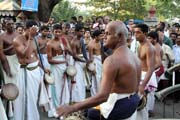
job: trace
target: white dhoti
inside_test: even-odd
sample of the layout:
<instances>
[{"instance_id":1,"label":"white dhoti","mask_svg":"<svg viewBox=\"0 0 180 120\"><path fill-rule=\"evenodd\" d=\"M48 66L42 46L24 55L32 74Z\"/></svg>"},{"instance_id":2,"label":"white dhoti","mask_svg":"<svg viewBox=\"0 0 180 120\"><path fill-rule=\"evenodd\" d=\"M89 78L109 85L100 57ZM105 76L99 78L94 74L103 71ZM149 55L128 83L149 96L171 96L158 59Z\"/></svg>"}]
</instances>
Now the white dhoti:
<instances>
[{"instance_id":1,"label":"white dhoti","mask_svg":"<svg viewBox=\"0 0 180 120\"><path fill-rule=\"evenodd\" d=\"M6 114L3 104L1 98L0 99L0 120L8 120Z\"/></svg>"},{"instance_id":2,"label":"white dhoti","mask_svg":"<svg viewBox=\"0 0 180 120\"><path fill-rule=\"evenodd\" d=\"M129 116L131 116L127 118L123 117L126 119L123 120L136 120L136 116L137 112L136 113L136 108L139 102L139 98L135 93L119 94L115 93L111 93L108 98L107 101L101 104L100 105L100 111L104 118L109 119L113 119L113 117L122 117L120 114L123 114L124 115L124 112L120 112L123 111L124 110L128 112L132 109L133 110L129 113L126 114L129 114L124 116ZM122 103L118 103L119 101L123 101ZM127 108L128 107L132 106L131 107L133 108ZM125 109L122 110L122 108L126 108ZM114 112L113 109L116 109ZM111 116L109 115L112 114ZM115 118L117 119L119 118ZM115 113L116 112L118 113ZM109 118L110 117L112 118Z\"/></svg>"},{"instance_id":3,"label":"white dhoti","mask_svg":"<svg viewBox=\"0 0 180 120\"><path fill-rule=\"evenodd\" d=\"M50 65L48 61L47 54L41 54L42 62L44 66L46 69L50 69Z\"/></svg>"},{"instance_id":4,"label":"white dhoti","mask_svg":"<svg viewBox=\"0 0 180 120\"><path fill-rule=\"evenodd\" d=\"M91 92L91 96L95 96L93 95L97 94L98 91L100 86L100 82L102 77L102 62L101 55L95 55L93 56L94 60L93 62L95 63L96 69L96 74L92 76L92 83Z\"/></svg>"},{"instance_id":5,"label":"white dhoti","mask_svg":"<svg viewBox=\"0 0 180 120\"><path fill-rule=\"evenodd\" d=\"M84 82L85 78L84 71L85 63L77 61L75 61L75 66L77 70L77 73L75 77L74 76L74 80L77 82L73 83L72 84L71 98L71 102L79 102L85 99L86 98L86 94L85 81Z\"/></svg>"},{"instance_id":6,"label":"white dhoti","mask_svg":"<svg viewBox=\"0 0 180 120\"><path fill-rule=\"evenodd\" d=\"M153 110L154 108L155 99L154 97L154 93L157 87L157 81L155 72L153 72L149 81L148 84L147 84L145 89L148 90L149 94L148 92L147 99L147 103L145 107L141 110L137 112L137 120L148 120L148 112L149 110ZM146 73L145 71L142 71L141 76L141 80L144 80Z\"/></svg>"},{"instance_id":7,"label":"white dhoti","mask_svg":"<svg viewBox=\"0 0 180 120\"><path fill-rule=\"evenodd\" d=\"M45 108L49 107L47 106L49 101L46 89L44 84L42 71L40 67L38 67L38 61L36 62L34 62L27 65L26 67L19 69L19 72L17 76L17 86L19 89L19 95L15 101L14 102L14 120L40 120L40 118L37 105L39 99L39 106L44 106Z\"/></svg>"},{"instance_id":8,"label":"white dhoti","mask_svg":"<svg viewBox=\"0 0 180 120\"><path fill-rule=\"evenodd\" d=\"M67 77L66 79L65 73L67 66L65 63L63 64L57 64L51 65L51 71L54 77L55 81L55 82L52 86L51 84L51 89L53 104L55 108L59 106L60 105L68 104L70 100L70 94L68 84ZM53 60L61 61L65 61L64 55L61 55L53 57Z\"/></svg>"},{"instance_id":9,"label":"white dhoti","mask_svg":"<svg viewBox=\"0 0 180 120\"><path fill-rule=\"evenodd\" d=\"M19 70L19 64L18 59L16 55L12 55L10 56L6 55L10 68L10 70L13 76L11 77L7 76L4 70L3 71L4 75L5 83L16 83L17 79L16 81L16 75L18 74Z\"/></svg>"}]
</instances>

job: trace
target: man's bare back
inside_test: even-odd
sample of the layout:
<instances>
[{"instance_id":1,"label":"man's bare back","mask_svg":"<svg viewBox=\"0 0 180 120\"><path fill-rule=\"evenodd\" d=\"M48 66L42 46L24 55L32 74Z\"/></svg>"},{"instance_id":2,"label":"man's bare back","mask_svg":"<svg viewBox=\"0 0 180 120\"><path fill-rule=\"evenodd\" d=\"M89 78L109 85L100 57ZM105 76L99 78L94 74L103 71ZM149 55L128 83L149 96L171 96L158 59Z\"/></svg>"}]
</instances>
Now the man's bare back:
<instances>
[{"instance_id":1,"label":"man's bare back","mask_svg":"<svg viewBox=\"0 0 180 120\"><path fill-rule=\"evenodd\" d=\"M117 49L112 56L111 55L108 61L111 62L108 64L112 64L112 67L109 67L109 69L112 69L113 67L115 74L116 72L115 76L116 76L114 80L114 84L113 84L111 92L114 93L131 93L135 91L137 91L137 86L139 85L140 77L140 73L141 75L140 69L141 71L140 65L140 60L126 47L123 46L118 48ZM131 76L136 76L137 74L139 77L133 77ZM112 77L111 75L108 76ZM137 62L134 62L135 61ZM106 65L106 62L105 63Z\"/></svg>"},{"instance_id":2,"label":"man's bare back","mask_svg":"<svg viewBox=\"0 0 180 120\"><path fill-rule=\"evenodd\" d=\"M147 40L151 42L155 49L155 69L158 69L161 65L162 67L162 62L163 52L162 48L160 44L159 37L157 32L152 31L150 32L149 32L147 36Z\"/></svg>"},{"instance_id":3,"label":"man's bare back","mask_svg":"<svg viewBox=\"0 0 180 120\"><path fill-rule=\"evenodd\" d=\"M155 69L159 68L162 64L162 59L163 53L162 46L161 48L160 44L157 44L153 47L155 47Z\"/></svg>"}]
</instances>

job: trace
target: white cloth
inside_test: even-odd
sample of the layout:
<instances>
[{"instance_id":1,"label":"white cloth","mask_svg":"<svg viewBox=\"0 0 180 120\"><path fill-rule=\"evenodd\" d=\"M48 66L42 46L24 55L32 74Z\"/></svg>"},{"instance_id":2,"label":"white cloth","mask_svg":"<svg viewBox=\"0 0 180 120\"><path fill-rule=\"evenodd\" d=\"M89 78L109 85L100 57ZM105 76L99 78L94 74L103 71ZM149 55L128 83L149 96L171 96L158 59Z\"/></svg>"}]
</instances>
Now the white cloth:
<instances>
[{"instance_id":1,"label":"white cloth","mask_svg":"<svg viewBox=\"0 0 180 120\"><path fill-rule=\"evenodd\" d=\"M93 62L95 63L96 69L96 74L92 76L92 83L91 92L91 96L95 96L93 95L97 94L98 91L100 86L100 82L102 77L102 62L101 55L94 55L93 58L94 58Z\"/></svg>"},{"instance_id":2,"label":"white cloth","mask_svg":"<svg viewBox=\"0 0 180 120\"><path fill-rule=\"evenodd\" d=\"M154 106L154 99L155 101L154 96L153 94L157 87L157 81L155 72L153 72L149 81L148 84L147 84L145 89L146 89L151 93L147 93L149 94L147 98L147 102L146 106L142 109L143 110L137 111L137 120L148 120L148 110L152 109L150 110L152 110ZM146 75L146 72L144 71L142 71L141 74L141 80L145 80L144 79Z\"/></svg>"},{"instance_id":3,"label":"white cloth","mask_svg":"<svg viewBox=\"0 0 180 120\"><path fill-rule=\"evenodd\" d=\"M138 54L138 50L140 45L139 43L133 35L132 40L134 41L132 41L130 46L130 50L136 54L137 55Z\"/></svg>"},{"instance_id":4,"label":"white cloth","mask_svg":"<svg viewBox=\"0 0 180 120\"><path fill-rule=\"evenodd\" d=\"M135 94L133 93L123 94L111 93L108 98L107 101L101 104L100 105L100 111L103 116L103 117L107 119L109 115L113 109L115 104L117 101L118 100L128 97L131 95Z\"/></svg>"},{"instance_id":5,"label":"white cloth","mask_svg":"<svg viewBox=\"0 0 180 120\"><path fill-rule=\"evenodd\" d=\"M19 70L19 66L18 59L16 55L12 55L10 56L6 55L10 68L11 72L13 76L11 77L7 76L4 70L3 71L5 82L6 83L16 83L17 82L16 77L17 73L18 75Z\"/></svg>"},{"instance_id":6,"label":"white cloth","mask_svg":"<svg viewBox=\"0 0 180 120\"><path fill-rule=\"evenodd\" d=\"M147 107L149 112L149 110L153 111L154 109L155 99L154 94L155 96L155 91L151 91L151 92L147 94Z\"/></svg>"},{"instance_id":7,"label":"white cloth","mask_svg":"<svg viewBox=\"0 0 180 120\"><path fill-rule=\"evenodd\" d=\"M85 81L85 77L84 72L85 63L77 61L75 61L75 66L77 70L77 73L75 77L74 76L74 80L77 82L74 84L72 84L72 95L71 93L72 97L71 95L72 99L72 102L79 102L85 99L86 97Z\"/></svg>"},{"instance_id":8,"label":"white cloth","mask_svg":"<svg viewBox=\"0 0 180 120\"><path fill-rule=\"evenodd\" d=\"M146 105L142 110L138 111L137 112L137 118L134 120L149 120L148 113L148 109Z\"/></svg>"},{"instance_id":9,"label":"white cloth","mask_svg":"<svg viewBox=\"0 0 180 120\"><path fill-rule=\"evenodd\" d=\"M19 95L14 102L14 120L40 120L37 104L39 99L39 105L45 107L46 109L49 101L47 93L43 80L43 74L40 72L42 71L40 67L38 67L35 69L30 71L30 70L26 69L29 68L34 67L38 65L38 61L37 61L27 65L27 67L27 68L22 68L20 69L18 74L17 77L17 86L19 89ZM26 71L27 75L26 77L25 75L25 69ZM26 109L24 108L27 108L27 113L25 113ZM37 96L40 94L40 97ZM27 105L26 102L25 102L27 99ZM24 115L26 114L27 116ZM26 79L26 83L25 81ZM27 91L27 95L26 93Z\"/></svg>"},{"instance_id":10,"label":"white cloth","mask_svg":"<svg viewBox=\"0 0 180 120\"><path fill-rule=\"evenodd\" d=\"M0 99L0 120L8 120L6 114L3 104L1 98Z\"/></svg>"},{"instance_id":11,"label":"white cloth","mask_svg":"<svg viewBox=\"0 0 180 120\"><path fill-rule=\"evenodd\" d=\"M68 82L66 78L64 73L65 73L67 66L64 62L63 64L51 64L51 71L54 77L55 81L56 82L52 85L51 86L51 91L53 103L55 108L59 106L60 105L68 104L70 100L70 94L68 86ZM65 59L64 55L58 55L60 56L56 56L51 59L55 60L60 61L65 61Z\"/></svg>"},{"instance_id":12,"label":"white cloth","mask_svg":"<svg viewBox=\"0 0 180 120\"><path fill-rule=\"evenodd\" d=\"M157 88L157 81L155 72L153 72L149 81L147 84L145 89L149 89L147 90L151 91ZM145 77L147 72L143 71L141 73L141 80L143 81Z\"/></svg>"},{"instance_id":13,"label":"white cloth","mask_svg":"<svg viewBox=\"0 0 180 120\"><path fill-rule=\"evenodd\" d=\"M177 44L173 46L173 51L175 59L175 63L174 61L175 64L180 63L180 46L178 46Z\"/></svg>"},{"instance_id":14,"label":"white cloth","mask_svg":"<svg viewBox=\"0 0 180 120\"><path fill-rule=\"evenodd\" d=\"M42 62L44 66L46 69L50 69L50 65L48 61L47 54L41 54Z\"/></svg>"}]
</instances>

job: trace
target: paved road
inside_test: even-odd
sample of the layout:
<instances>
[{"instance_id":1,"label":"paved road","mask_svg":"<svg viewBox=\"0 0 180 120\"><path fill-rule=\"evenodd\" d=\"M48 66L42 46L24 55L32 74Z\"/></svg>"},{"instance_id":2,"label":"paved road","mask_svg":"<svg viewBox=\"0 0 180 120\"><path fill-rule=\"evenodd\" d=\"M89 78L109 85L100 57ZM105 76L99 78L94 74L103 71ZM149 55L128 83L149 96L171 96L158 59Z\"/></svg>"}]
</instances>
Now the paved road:
<instances>
[{"instance_id":1,"label":"paved road","mask_svg":"<svg viewBox=\"0 0 180 120\"><path fill-rule=\"evenodd\" d=\"M158 101L156 101L155 106L154 113L155 111L155 116L149 119L151 120L156 119L161 120L159 119L166 118L167 120L171 119L176 120L174 119L180 120L180 103L175 103L173 104L172 100L168 99L170 100L166 100L166 104L165 105L162 103ZM46 113L41 113L41 120L58 120L56 119L48 118ZM173 109L174 106L174 110ZM174 115L173 113L174 112Z\"/></svg>"}]
</instances>

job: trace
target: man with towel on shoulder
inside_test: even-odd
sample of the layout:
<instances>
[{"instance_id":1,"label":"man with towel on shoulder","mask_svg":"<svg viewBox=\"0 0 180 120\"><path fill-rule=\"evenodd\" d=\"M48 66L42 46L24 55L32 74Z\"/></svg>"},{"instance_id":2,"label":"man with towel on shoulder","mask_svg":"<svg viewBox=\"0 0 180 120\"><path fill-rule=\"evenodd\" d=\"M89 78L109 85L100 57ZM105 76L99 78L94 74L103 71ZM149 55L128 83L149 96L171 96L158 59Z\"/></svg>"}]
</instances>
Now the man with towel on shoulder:
<instances>
[{"instance_id":1,"label":"man with towel on shoulder","mask_svg":"<svg viewBox=\"0 0 180 120\"><path fill-rule=\"evenodd\" d=\"M141 66L140 61L136 56L136 55L129 50L127 46L128 31L124 23L120 21L111 21L107 26L105 31L104 40L104 46L113 50L113 54L107 57L103 63L103 67L102 80L100 85L100 89L96 95L89 98L83 101L70 106L60 106L57 110L58 115L62 117L61 118L73 112L80 110L85 109L96 106L100 104L100 111L95 109L89 109L88 112L88 116L90 120L99 120L101 117L101 120L118 120L122 119L135 120L136 118L136 109L140 100L140 99L136 92L138 91L138 86L140 81L141 73Z\"/></svg>"}]
</instances>

